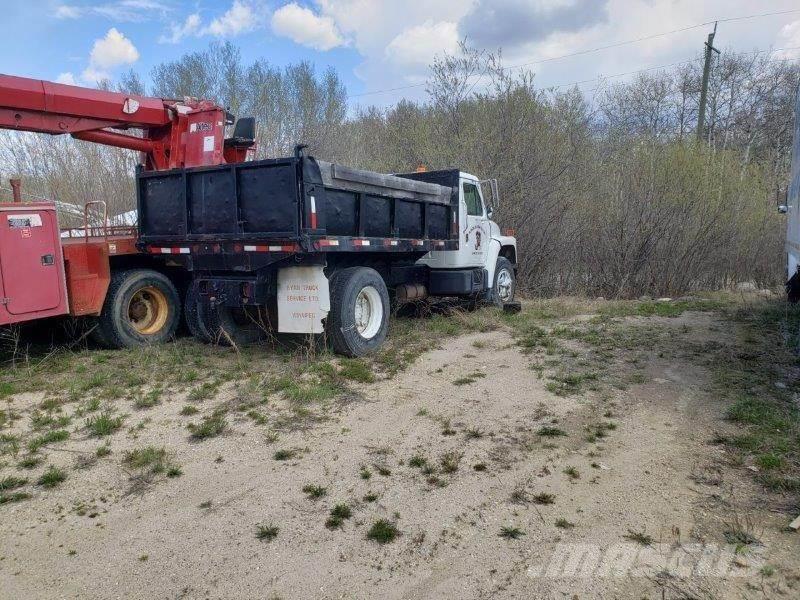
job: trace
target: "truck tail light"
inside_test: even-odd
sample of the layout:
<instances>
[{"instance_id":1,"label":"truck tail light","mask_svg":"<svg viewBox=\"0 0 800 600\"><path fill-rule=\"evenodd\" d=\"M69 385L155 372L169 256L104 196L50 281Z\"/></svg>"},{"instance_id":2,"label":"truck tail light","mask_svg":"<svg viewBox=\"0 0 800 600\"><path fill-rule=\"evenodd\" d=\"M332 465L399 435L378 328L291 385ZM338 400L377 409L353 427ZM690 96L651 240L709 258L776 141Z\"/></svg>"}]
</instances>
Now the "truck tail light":
<instances>
[{"instance_id":1,"label":"truck tail light","mask_svg":"<svg viewBox=\"0 0 800 600\"><path fill-rule=\"evenodd\" d=\"M515 229L511 228L503 228L502 232L504 236L512 236L512 237L516 235Z\"/></svg>"}]
</instances>

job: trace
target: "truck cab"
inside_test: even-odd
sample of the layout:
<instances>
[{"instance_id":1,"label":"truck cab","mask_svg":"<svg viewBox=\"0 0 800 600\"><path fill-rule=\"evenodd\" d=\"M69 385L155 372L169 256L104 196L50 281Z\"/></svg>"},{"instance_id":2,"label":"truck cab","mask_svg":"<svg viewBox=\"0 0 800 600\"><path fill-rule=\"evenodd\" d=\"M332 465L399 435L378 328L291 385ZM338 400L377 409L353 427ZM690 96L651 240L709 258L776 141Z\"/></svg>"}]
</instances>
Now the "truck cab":
<instances>
[{"instance_id":1,"label":"truck cab","mask_svg":"<svg viewBox=\"0 0 800 600\"><path fill-rule=\"evenodd\" d=\"M503 235L497 223L491 219L499 206L498 186L495 179L483 180L469 173L458 171L453 173L454 193L458 193L458 215L459 241L458 250L431 251L419 260L418 264L427 265L431 270L431 293L439 295L472 293L484 295L487 300L499 305L513 301L517 263L516 238L510 235ZM436 182L436 171L433 176L425 179Z\"/></svg>"}]
</instances>

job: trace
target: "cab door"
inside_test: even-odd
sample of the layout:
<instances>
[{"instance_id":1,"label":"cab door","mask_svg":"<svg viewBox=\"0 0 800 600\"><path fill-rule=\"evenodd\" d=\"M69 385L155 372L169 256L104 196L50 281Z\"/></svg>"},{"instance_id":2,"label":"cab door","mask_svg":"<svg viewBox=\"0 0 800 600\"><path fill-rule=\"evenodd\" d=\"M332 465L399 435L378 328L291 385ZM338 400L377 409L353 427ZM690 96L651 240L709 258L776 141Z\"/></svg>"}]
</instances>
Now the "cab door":
<instances>
[{"instance_id":1,"label":"cab door","mask_svg":"<svg viewBox=\"0 0 800 600\"><path fill-rule=\"evenodd\" d=\"M460 183L460 210L462 214L460 221L462 223L461 232L460 248L458 252L458 267L476 267L485 265L488 247L490 242L490 233L489 221L478 181L469 179L462 179Z\"/></svg>"}]
</instances>

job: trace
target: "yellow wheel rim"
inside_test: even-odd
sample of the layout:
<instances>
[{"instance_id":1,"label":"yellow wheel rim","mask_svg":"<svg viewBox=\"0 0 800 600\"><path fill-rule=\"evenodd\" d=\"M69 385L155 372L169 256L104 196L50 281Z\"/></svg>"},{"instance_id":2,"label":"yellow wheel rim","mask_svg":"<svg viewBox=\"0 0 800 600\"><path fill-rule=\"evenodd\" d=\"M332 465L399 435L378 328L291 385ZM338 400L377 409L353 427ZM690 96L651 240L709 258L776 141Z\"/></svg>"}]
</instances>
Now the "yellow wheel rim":
<instances>
[{"instance_id":1,"label":"yellow wheel rim","mask_svg":"<svg viewBox=\"0 0 800 600\"><path fill-rule=\"evenodd\" d=\"M145 335L153 335L162 330L167 321L169 311L167 298L161 290L153 286L147 286L136 291L129 301L127 314L129 321L138 334Z\"/></svg>"}]
</instances>

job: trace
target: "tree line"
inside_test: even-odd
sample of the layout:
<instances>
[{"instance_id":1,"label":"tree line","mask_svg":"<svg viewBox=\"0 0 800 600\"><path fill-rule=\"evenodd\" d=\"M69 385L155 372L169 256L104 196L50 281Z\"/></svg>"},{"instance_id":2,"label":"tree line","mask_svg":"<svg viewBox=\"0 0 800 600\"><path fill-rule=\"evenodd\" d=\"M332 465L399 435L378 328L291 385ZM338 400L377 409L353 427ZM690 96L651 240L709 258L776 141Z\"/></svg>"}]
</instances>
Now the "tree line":
<instances>
[{"instance_id":1,"label":"tree line","mask_svg":"<svg viewBox=\"0 0 800 600\"><path fill-rule=\"evenodd\" d=\"M139 73L129 71L114 87L125 92L170 97L196 96L216 100L237 115L257 117L258 157L287 156L296 143L306 143L312 155L357 167L386 172L453 167L500 180L501 202L495 214L502 227L515 229L519 245L519 284L529 295L582 294L621 297L678 295L701 289L716 289L748 281L769 288L784 282L785 217L777 213L775 205L788 183L800 65L762 53L723 52L712 68L706 115L699 142L696 137L702 67L701 58L668 69L644 72L623 83L599 80L591 90L538 87L534 72L504 67L501 55L479 51L462 44L460 54L433 60L424 101L402 100L390 108L348 106L347 90L334 69L318 73L308 61L279 68L262 59L246 64L235 46L226 42L154 67L147 86ZM132 177L135 153L59 138L4 132L0 138L0 175L22 174L28 193L79 205L90 200L106 200L113 215L135 207Z\"/></svg>"}]
</instances>

